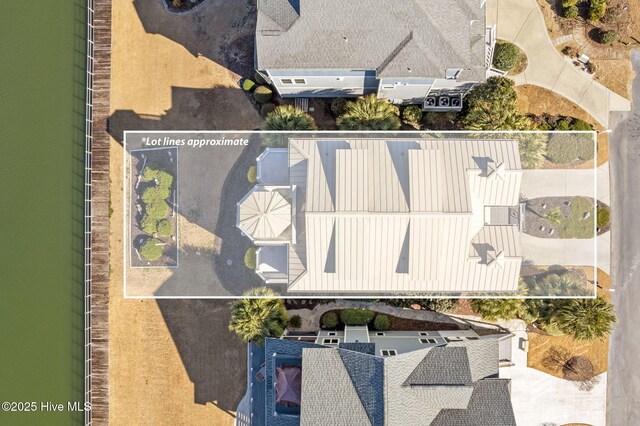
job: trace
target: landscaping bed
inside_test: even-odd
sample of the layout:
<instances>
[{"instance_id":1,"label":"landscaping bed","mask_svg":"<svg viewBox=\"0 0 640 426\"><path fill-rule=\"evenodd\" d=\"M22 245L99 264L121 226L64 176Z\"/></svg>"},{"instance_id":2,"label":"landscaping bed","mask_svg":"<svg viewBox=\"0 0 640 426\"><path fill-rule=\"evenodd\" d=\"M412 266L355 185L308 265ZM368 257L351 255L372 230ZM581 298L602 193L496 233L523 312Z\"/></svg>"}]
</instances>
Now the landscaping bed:
<instances>
[{"instance_id":1,"label":"landscaping bed","mask_svg":"<svg viewBox=\"0 0 640 426\"><path fill-rule=\"evenodd\" d=\"M543 197L527 200L524 218L524 232L530 235L541 238L571 238L588 239L594 237L594 225L596 225L596 216L594 212L594 200L587 197ZM597 207L598 211L597 236L609 231L610 226L609 219L609 207L598 200Z\"/></svg>"},{"instance_id":2,"label":"landscaping bed","mask_svg":"<svg viewBox=\"0 0 640 426\"><path fill-rule=\"evenodd\" d=\"M432 322L398 317L392 315L376 313L372 311L360 310L359 311L371 312L373 315L372 319L367 323L372 331L377 329L374 326L376 316L386 316L389 320L389 326L386 330L395 331L421 331L428 330L432 331L447 330L458 330L460 328L453 324ZM324 313L321 319L321 328L327 330L344 330L345 324L341 321L334 327L322 327L325 316L333 314L340 318L344 310L345 309L336 309Z\"/></svg>"},{"instance_id":3,"label":"landscaping bed","mask_svg":"<svg viewBox=\"0 0 640 426\"><path fill-rule=\"evenodd\" d=\"M178 259L177 234L177 148L164 148L162 149L136 150L131 151L130 234L131 240L131 251L130 255L131 267L177 267Z\"/></svg>"}]
</instances>

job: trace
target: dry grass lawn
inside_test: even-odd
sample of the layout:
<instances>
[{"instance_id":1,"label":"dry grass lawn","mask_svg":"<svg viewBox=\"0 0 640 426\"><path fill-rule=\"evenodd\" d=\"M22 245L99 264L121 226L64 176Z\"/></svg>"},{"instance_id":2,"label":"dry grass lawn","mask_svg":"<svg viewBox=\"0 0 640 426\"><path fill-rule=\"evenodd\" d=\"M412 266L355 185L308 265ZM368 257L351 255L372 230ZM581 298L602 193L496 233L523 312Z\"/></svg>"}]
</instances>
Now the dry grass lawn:
<instances>
[{"instance_id":1,"label":"dry grass lawn","mask_svg":"<svg viewBox=\"0 0 640 426\"><path fill-rule=\"evenodd\" d=\"M564 352L572 356L577 356L582 355L586 357L593 363L595 374L600 374L608 370L608 359L609 339L590 342L578 342L569 336L548 336L536 333L528 333L529 345L527 366L534 368L557 377L562 378L562 372L560 368L550 366L547 361L551 352L555 351ZM610 301L610 292L607 290L611 287L610 276L600 269L597 270L598 284L598 294ZM593 280L593 268L584 268L587 280Z\"/></svg>"},{"instance_id":2,"label":"dry grass lawn","mask_svg":"<svg viewBox=\"0 0 640 426\"><path fill-rule=\"evenodd\" d=\"M110 425L233 425L233 411L246 390L246 347L227 328L230 307L227 302L170 300L166 301L123 299L122 230L123 187L122 176L123 154L121 145L111 140L111 205L112 209L110 241L111 248L109 325L110 329L109 355L110 361ZM260 127L261 119L237 84L240 76L214 59L226 52L219 47L239 39L250 2L224 3L219 0L209 0L194 11L179 15L167 15L158 0L113 0L111 103L112 114L121 114L111 120L111 128L117 138L120 131L146 128L169 129L252 129Z\"/></svg>"},{"instance_id":3,"label":"dry grass lawn","mask_svg":"<svg viewBox=\"0 0 640 426\"><path fill-rule=\"evenodd\" d=\"M599 130L605 129L592 116L574 103L560 95L547 89L533 85L523 85L515 87L518 97L518 108L522 113L538 115L546 114L553 115L572 116L583 120L593 125L594 129ZM597 138L597 166L601 165L605 163L609 160L608 137L607 133L600 133ZM542 166L546 168L561 168L567 166L555 164L547 161ZM588 161L574 167L578 168L593 168L593 161Z\"/></svg>"}]
</instances>

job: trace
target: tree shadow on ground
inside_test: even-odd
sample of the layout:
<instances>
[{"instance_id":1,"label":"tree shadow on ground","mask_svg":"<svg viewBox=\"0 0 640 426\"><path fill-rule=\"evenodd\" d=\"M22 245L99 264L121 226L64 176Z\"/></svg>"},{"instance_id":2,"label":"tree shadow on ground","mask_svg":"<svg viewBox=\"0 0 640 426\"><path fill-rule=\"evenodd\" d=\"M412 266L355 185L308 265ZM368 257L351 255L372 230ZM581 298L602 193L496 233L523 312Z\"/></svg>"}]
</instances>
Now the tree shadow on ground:
<instances>
[{"instance_id":1,"label":"tree shadow on ground","mask_svg":"<svg viewBox=\"0 0 640 426\"><path fill-rule=\"evenodd\" d=\"M157 303L174 341L190 381L194 384L194 402L201 404L212 403L227 412L235 411L245 392L246 374L246 345L232 332L228 328L228 321L230 317L231 302L216 300L176 300L158 299Z\"/></svg>"},{"instance_id":2,"label":"tree shadow on ground","mask_svg":"<svg viewBox=\"0 0 640 426\"><path fill-rule=\"evenodd\" d=\"M189 12L177 13L168 11L161 2L165 0L134 0L134 5L144 29L148 33L161 35L183 46L194 56L204 56L232 71L242 76L249 77L253 76L253 56L256 19L256 0L236 0L232 1L218 0L207 0Z\"/></svg>"}]
</instances>

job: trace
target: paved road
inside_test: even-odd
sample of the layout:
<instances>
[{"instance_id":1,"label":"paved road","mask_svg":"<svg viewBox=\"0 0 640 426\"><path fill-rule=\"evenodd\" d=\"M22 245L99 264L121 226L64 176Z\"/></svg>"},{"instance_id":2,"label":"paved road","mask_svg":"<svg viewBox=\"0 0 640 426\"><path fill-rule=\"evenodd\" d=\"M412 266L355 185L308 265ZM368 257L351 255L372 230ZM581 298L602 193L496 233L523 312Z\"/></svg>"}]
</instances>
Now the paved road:
<instances>
[{"instance_id":1,"label":"paved road","mask_svg":"<svg viewBox=\"0 0 640 426\"><path fill-rule=\"evenodd\" d=\"M487 25L497 25L497 38L512 42L517 45L527 54L529 64L525 72L512 77L517 84L534 84L554 91L579 105L605 126L609 123L609 111L629 111L629 101L595 81L586 73L579 70L558 52L549 37L541 11L536 0L487 0Z\"/></svg>"},{"instance_id":2,"label":"paved road","mask_svg":"<svg viewBox=\"0 0 640 426\"><path fill-rule=\"evenodd\" d=\"M618 322L612 335L609 358L609 373L607 403L607 424L611 426L640 424L640 327L638 310L640 306L640 114L640 51L634 51L633 64L636 74L633 89L633 110L629 113L616 113L611 115L610 156L613 212L612 239L612 280L615 291L613 300L618 318Z\"/></svg>"}]
</instances>

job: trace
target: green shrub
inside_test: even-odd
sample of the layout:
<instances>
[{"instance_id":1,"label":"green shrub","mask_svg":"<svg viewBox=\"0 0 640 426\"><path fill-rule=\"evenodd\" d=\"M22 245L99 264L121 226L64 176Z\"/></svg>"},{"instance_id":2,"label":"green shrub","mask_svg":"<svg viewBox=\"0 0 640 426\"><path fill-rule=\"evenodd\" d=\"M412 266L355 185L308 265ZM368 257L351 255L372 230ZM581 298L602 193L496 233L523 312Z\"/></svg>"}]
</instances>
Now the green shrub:
<instances>
[{"instance_id":1,"label":"green shrub","mask_svg":"<svg viewBox=\"0 0 640 426\"><path fill-rule=\"evenodd\" d=\"M577 6L573 5L571 6L565 7L563 12L563 16L568 19L574 19L578 17L579 13Z\"/></svg>"},{"instance_id":2,"label":"green shrub","mask_svg":"<svg viewBox=\"0 0 640 426\"><path fill-rule=\"evenodd\" d=\"M257 102L263 104L268 102L272 99L273 93L271 89L267 86L262 85L264 86L258 86L254 91L254 97Z\"/></svg>"},{"instance_id":3,"label":"green shrub","mask_svg":"<svg viewBox=\"0 0 640 426\"><path fill-rule=\"evenodd\" d=\"M144 207L146 215L157 220L164 218L168 215L169 211L169 207L165 201L158 202L147 204L146 203Z\"/></svg>"},{"instance_id":4,"label":"green shrub","mask_svg":"<svg viewBox=\"0 0 640 426\"><path fill-rule=\"evenodd\" d=\"M556 122L553 126L554 130L562 131L566 131L570 130L570 123L569 119L565 118L557 121Z\"/></svg>"},{"instance_id":5,"label":"green shrub","mask_svg":"<svg viewBox=\"0 0 640 426\"><path fill-rule=\"evenodd\" d=\"M331 103L331 110L334 116L338 117L344 113L344 109L348 99L339 97L340 98L334 98Z\"/></svg>"},{"instance_id":6,"label":"green shrub","mask_svg":"<svg viewBox=\"0 0 640 426\"><path fill-rule=\"evenodd\" d=\"M264 127L267 130L316 130L317 126L314 119L311 115L292 105L283 105L277 107L266 116Z\"/></svg>"},{"instance_id":7,"label":"green shrub","mask_svg":"<svg viewBox=\"0 0 640 426\"><path fill-rule=\"evenodd\" d=\"M383 314L379 314L375 317L374 322L374 328L375 330L384 331L389 329L390 327L390 320L388 316Z\"/></svg>"},{"instance_id":8,"label":"green shrub","mask_svg":"<svg viewBox=\"0 0 640 426\"><path fill-rule=\"evenodd\" d=\"M255 71L254 75L254 79L257 84L260 85L267 85L268 83L264 76L260 73L257 71Z\"/></svg>"},{"instance_id":9,"label":"green shrub","mask_svg":"<svg viewBox=\"0 0 640 426\"><path fill-rule=\"evenodd\" d=\"M355 100L346 102L343 114L337 120L338 127L342 130L396 130L400 128L401 124L399 116L399 108L385 99L379 99L373 93L366 96L360 97Z\"/></svg>"},{"instance_id":10,"label":"green shrub","mask_svg":"<svg viewBox=\"0 0 640 426\"><path fill-rule=\"evenodd\" d=\"M173 180L173 176L169 172L155 168L155 166L147 165L142 173L142 178L147 181L152 180L156 181L156 186L165 188L169 190L171 187Z\"/></svg>"},{"instance_id":11,"label":"green shrub","mask_svg":"<svg viewBox=\"0 0 640 426\"><path fill-rule=\"evenodd\" d=\"M546 136L541 134L531 133L529 134L520 134L515 136L518 141L521 161L523 166L531 169L540 167L544 161L544 158L546 154Z\"/></svg>"},{"instance_id":12,"label":"green shrub","mask_svg":"<svg viewBox=\"0 0 640 426\"><path fill-rule=\"evenodd\" d=\"M618 41L618 35L616 31L610 30L599 30L597 34L596 41L602 44L611 45Z\"/></svg>"},{"instance_id":13,"label":"green shrub","mask_svg":"<svg viewBox=\"0 0 640 426\"><path fill-rule=\"evenodd\" d=\"M159 186L148 187L143 193L142 196L142 201L145 205L150 204L163 202L170 196L169 189Z\"/></svg>"},{"instance_id":14,"label":"green shrub","mask_svg":"<svg viewBox=\"0 0 640 426\"><path fill-rule=\"evenodd\" d=\"M594 158L594 143L592 139L589 135L582 135L566 133L555 133L550 136L547 146L547 158L552 161L558 164L567 164L577 160L587 161Z\"/></svg>"},{"instance_id":15,"label":"green shrub","mask_svg":"<svg viewBox=\"0 0 640 426\"><path fill-rule=\"evenodd\" d=\"M437 299L424 299L421 304L424 309L426 309L438 312L450 312L456 309L458 305L458 299L441 298Z\"/></svg>"},{"instance_id":16,"label":"green shrub","mask_svg":"<svg viewBox=\"0 0 640 426\"><path fill-rule=\"evenodd\" d=\"M256 87L256 83L253 81L249 79L244 79L244 80L242 83L242 89L247 92L251 92Z\"/></svg>"},{"instance_id":17,"label":"green shrub","mask_svg":"<svg viewBox=\"0 0 640 426\"><path fill-rule=\"evenodd\" d=\"M610 209L606 206L599 204L597 207L597 226L599 229L603 229L608 227L610 223Z\"/></svg>"},{"instance_id":18,"label":"green shrub","mask_svg":"<svg viewBox=\"0 0 640 426\"><path fill-rule=\"evenodd\" d=\"M623 13L623 9L619 6L615 6L617 7L608 7L606 10L604 17L602 19L603 22L610 25L618 23L622 17Z\"/></svg>"},{"instance_id":19,"label":"green shrub","mask_svg":"<svg viewBox=\"0 0 640 426\"><path fill-rule=\"evenodd\" d=\"M334 312L328 312L323 315L321 320L322 326L322 328L327 329L332 329L336 327L338 325L339 321L337 314Z\"/></svg>"},{"instance_id":20,"label":"green shrub","mask_svg":"<svg viewBox=\"0 0 640 426\"><path fill-rule=\"evenodd\" d=\"M471 306L476 313L484 319L488 321L495 321L499 319L503 319L507 320L517 318L522 310L523 308L523 299L509 298L511 299L471 299Z\"/></svg>"},{"instance_id":21,"label":"green shrub","mask_svg":"<svg viewBox=\"0 0 640 426\"><path fill-rule=\"evenodd\" d=\"M350 309L345 309L341 312L340 316L340 320L346 325L355 326L360 326L367 325L373 318L375 314L374 312L369 310L363 309L358 309L352 308Z\"/></svg>"},{"instance_id":22,"label":"green shrub","mask_svg":"<svg viewBox=\"0 0 640 426\"><path fill-rule=\"evenodd\" d=\"M299 315L295 315L291 317L290 316L288 325L293 328L300 328L302 325L302 320L300 316Z\"/></svg>"},{"instance_id":23,"label":"green shrub","mask_svg":"<svg viewBox=\"0 0 640 426\"><path fill-rule=\"evenodd\" d=\"M402 117L404 121L409 123L416 124L421 122L423 114L419 106L413 105L405 107L402 113Z\"/></svg>"},{"instance_id":24,"label":"green shrub","mask_svg":"<svg viewBox=\"0 0 640 426\"><path fill-rule=\"evenodd\" d=\"M164 236L166 237L172 235L173 231L173 227L171 221L170 221L166 219L161 219L157 224L157 232L160 236Z\"/></svg>"},{"instance_id":25,"label":"green shrub","mask_svg":"<svg viewBox=\"0 0 640 426\"><path fill-rule=\"evenodd\" d=\"M576 6L578 2L578 0L563 0L562 3L563 8L567 8L569 7Z\"/></svg>"},{"instance_id":26,"label":"green shrub","mask_svg":"<svg viewBox=\"0 0 640 426\"><path fill-rule=\"evenodd\" d=\"M157 219L147 214L145 214L142 219L140 223L142 231L147 234L151 235L157 232L157 223L158 223Z\"/></svg>"},{"instance_id":27,"label":"green shrub","mask_svg":"<svg viewBox=\"0 0 640 426\"><path fill-rule=\"evenodd\" d=\"M589 21L596 22L603 18L606 13L607 5L607 0L589 0Z\"/></svg>"},{"instance_id":28,"label":"green shrub","mask_svg":"<svg viewBox=\"0 0 640 426\"><path fill-rule=\"evenodd\" d=\"M493 62L493 67L503 71L509 71L515 66L518 61L520 50L517 46L511 43L505 42L497 42L495 48Z\"/></svg>"},{"instance_id":29,"label":"green shrub","mask_svg":"<svg viewBox=\"0 0 640 426\"><path fill-rule=\"evenodd\" d=\"M555 208L548 211L544 214L544 218L548 220L551 224L555 224L555 225L559 224L562 220L563 216L559 208Z\"/></svg>"},{"instance_id":30,"label":"green shrub","mask_svg":"<svg viewBox=\"0 0 640 426\"><path fill-rule=\"evenodd\" d=\"M266 118L268 114L269 114L276 109L277 105L273 103L264 103L260 108L260 114L262 118Z\"/></svg>"},{"instance_id":31,"label":"green shrub","mask_svg":"<svg viewBox=\"0 0 640 426\"><path fill-rule=\"evenodd\" d=\"M245 252L244 259L244 263L247 268L251 270L255 270L256 268L256 249L255 247L251 247Z\"/></svg>"},{"instance_id":32,"label":"green shrub","mask_svg":"<svg viewBox=\"0 0 640 426\"><path fill-rule=\"evenodd\" d=\"M140 254L145 260L150 261L154 261L159 259L162 257L163 249L162 241L154 238L150 238L145 240L140 247Z\"/></svg>"},{"instance_id":33,"label":"green shrub","mask_svg":"<svg viewBox=\"0 0 640 426\"><path fill-rule=\"evenodd\" d=\"M252 184L256 182L257 178L257 168L255 165L251 165L253 166L250 166L247 172L247 180Z\"/></svg>"},{"instance_id":34,"label":"green shrub","mask_svg":"<svg viewBox=\"0 0 640 426\"><path fill-rule=\"evenodd\" d=\"M593 126L589 123L581 119L575 118L574 117L571 123L571 130L580 131L588 131L593 130Z\"/></svg>"}]
</instances>

